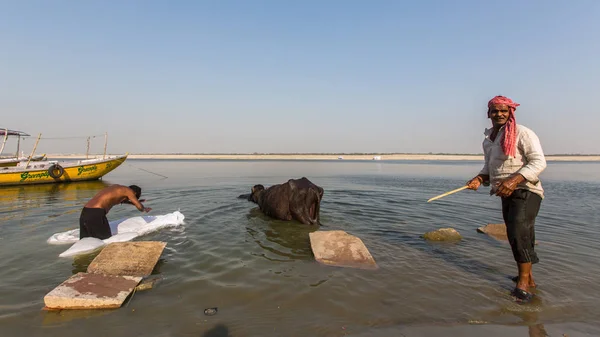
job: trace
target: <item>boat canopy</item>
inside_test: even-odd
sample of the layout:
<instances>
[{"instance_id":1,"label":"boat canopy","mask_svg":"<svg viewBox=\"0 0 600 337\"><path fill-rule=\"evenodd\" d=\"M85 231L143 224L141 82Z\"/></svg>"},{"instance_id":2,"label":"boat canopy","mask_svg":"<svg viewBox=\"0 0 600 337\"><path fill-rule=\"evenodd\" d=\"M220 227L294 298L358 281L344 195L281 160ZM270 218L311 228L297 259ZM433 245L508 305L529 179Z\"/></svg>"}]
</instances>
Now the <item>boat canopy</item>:
<instances>
[{"instance_id":1,"label":"boat canopy","mask_svg":"<svg viewBox=\"0 0 600 337\"><path fill-rule=\"evenodd\" d=\"M4 128L0 128L0 137L3 137L7 135L8 132L8 136L14 136L27 137L31 135L21 131L12 130Z\"/></svg>"}]
</instances>

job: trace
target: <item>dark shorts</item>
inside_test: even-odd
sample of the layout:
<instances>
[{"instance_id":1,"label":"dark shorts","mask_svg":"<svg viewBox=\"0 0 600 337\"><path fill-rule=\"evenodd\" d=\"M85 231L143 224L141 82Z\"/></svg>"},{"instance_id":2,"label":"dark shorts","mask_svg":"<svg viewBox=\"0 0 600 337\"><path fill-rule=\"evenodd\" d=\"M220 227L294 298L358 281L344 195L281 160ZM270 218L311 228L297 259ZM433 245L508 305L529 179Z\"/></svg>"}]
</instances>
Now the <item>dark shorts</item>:
<instances>
[{"instance_id":1,"label":"dark shorts","mask_svg":"<svg viewBox=\"0 0 600 337\"><path fill-rule=\"evenodd\" d=\"M109 223L106 217L106 211L102 208L88 208L84 207L81 213L80 218L80 239L87 237L92 237L97 238L103 240L108 238L112 236L112 235Z\"/></svg>"},{"instance_id":2,"label":"dark shorts","mask_svg":"<svg viewBox=\"0 0 600 337\"><path fill-rule=\"evenodd\" d=\"M507 234L514 258L517 263L530 263L534 264L539 262L535 249L535 229L534 231L535 220L539 211L542 199L540 196L527 190L517 189L507 198L502 198L502 211L507 230Z\"/></svg>"}]
</instances>

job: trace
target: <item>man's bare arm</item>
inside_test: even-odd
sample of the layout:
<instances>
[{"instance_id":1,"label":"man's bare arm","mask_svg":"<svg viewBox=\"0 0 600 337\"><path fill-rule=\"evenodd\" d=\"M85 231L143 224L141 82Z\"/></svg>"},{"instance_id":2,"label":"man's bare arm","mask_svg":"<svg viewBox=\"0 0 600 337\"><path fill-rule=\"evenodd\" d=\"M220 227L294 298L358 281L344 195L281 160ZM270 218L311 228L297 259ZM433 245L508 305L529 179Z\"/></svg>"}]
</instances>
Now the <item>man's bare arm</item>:
<instances>
[{"instance_id":1,"label":"man's bare arm","mask_svg":"<svg viewBox=\"0 0 600 337\"><path fill-rule=\"evenodd\" d=\"M126 187L126 195L128 198L131 204L133 204L138 210L142 212L151 210L147 208L146 208L140 203L131 189Z\"/></svg>"}]
</instances>

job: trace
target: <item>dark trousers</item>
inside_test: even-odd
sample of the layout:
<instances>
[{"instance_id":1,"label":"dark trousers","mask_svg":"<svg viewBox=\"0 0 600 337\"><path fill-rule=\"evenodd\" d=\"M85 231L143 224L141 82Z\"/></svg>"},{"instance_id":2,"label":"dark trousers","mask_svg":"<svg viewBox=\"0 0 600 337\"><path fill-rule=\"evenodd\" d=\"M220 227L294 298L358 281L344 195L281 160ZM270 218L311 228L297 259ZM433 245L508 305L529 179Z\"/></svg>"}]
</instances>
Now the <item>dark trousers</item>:
<instances>
[{"instance_id":1,"label":"dark trousers","mask_svg":"<svg viewBox=\"0 0 600 337\"><path fill-rule=\"evenodd\" d=\"M108 221L106 217L106 211L102 208L88 208L84 207L81 213L80 218L80 239L87 237L92 237L97 238L103 240L108 238L112 236L111 229Z\"/></svg>"},{"instance_id":2,"label":"dark trousers","mask_svg":"<svg viewBox=\"0 0 600 337\"><path fill-rule=\"evenodd\" d=\"M540 262L535 251L535 229L534 231L535 220L539 211L542 199L540 196L527 190L517 189L508 198L502 198L502 211L507 230L507 234L514 258L517 263L530 263L534 264Z\"/></svg>"}]
</instances>

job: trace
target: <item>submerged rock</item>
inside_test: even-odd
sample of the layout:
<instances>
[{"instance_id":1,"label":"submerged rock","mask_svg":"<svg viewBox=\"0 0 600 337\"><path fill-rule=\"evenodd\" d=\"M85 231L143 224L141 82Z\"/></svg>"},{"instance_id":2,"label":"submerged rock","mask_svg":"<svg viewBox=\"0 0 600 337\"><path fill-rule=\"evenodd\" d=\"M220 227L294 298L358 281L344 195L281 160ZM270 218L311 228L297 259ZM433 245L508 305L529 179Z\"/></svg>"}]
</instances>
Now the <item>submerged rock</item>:
<instances>
[{"instance_id":1,"label":"submerged rock","mask_svg":"<svg viewBox=\"0 0 600 337\"><path fill-rule=\"evenodd\" d=\"M135 289L136 291L140 291L152 289L155 285L155 284L163 279L159 276L152 276L142 280Z\"/></svg>"},{"instance_id":2,"label":"submerged rock","mask_svg":"<svg viewBox=\"0 0 600 337\"><path fill-rule=\"evenodd\" d=\"M457 241L463 239L459 232L452 228L442 228L437 230L425 233L422 237L427 240L432 241Z\"/></svg>"}]
</instances>

